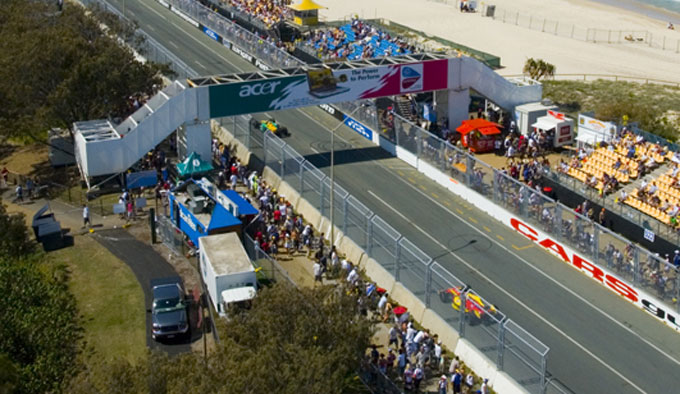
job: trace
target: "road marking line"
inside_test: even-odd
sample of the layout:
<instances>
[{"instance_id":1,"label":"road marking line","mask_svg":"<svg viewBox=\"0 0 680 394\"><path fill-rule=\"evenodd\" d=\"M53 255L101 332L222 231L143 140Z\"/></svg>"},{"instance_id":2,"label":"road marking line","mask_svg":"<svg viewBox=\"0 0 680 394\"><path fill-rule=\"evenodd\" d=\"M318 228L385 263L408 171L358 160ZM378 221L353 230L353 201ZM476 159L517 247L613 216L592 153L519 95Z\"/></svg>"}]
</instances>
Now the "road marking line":
<instances>
[{"instance_id":1,"label":"road marking line","mask_svg":"<svg viewBox=\"0 0 680 394\"><path fill-rule=\"evenodd\" d=\"M178 49L180 48L172 41L168 40L168 43L174 47Z\"/></svg>"},{"instance_id":2,"label":"road marking line","mask_svg":"<svg viewBox=\"0 0 680 394\"><path fill-rule=\"evenodd\" d=\"M414 186L410 184L403 179L387 169L383 164L376 160L369 160L384 169L398 180L422 195L436 205L448 212L466 225L480 234L541 275L591 308L596 311L627 332L633 335L652 348L676 364L680 366L680 361L669 354L647 339L642 337L632 329L620 322L600 308L590 302L582 296L538 268L519 255L508 248L466 221L460 216L448 209L425 193L423 193ZM604 365L618 376L627 382L631 382L630 381L603 361L586 349L586 353L590 355L596 360ZM550 323L549 325L566 338L573 342L574 340L561 330ZM501 291L508 294L506 290L500 287L492 281L491 283ZM348 140L339 135L335 136L346 143L351 144ZM542 317L532 310L527 307L531 313L542 319ZM315 120L304 112L299 110L302 114L314 121ZM478 272L482 276L486 277L475 268L470 266L474 271ZM459 183L452 178L449 179L456 184ZM499 239L504 240L503 236L497 235ZM456 208L461 215L464 213ZM574 341L579 347L583 346ZM644 393L639 387L635 386L639 390ZM323 126L318 122L315 121L318 125ZM326 132L331 132L325 128Z\"/></svg>"},{"instance_id":3,"label":"road marking line","mask_svg":"<svg viewBox=\"0 0 680 394\"><path fill-rule=\"evenodd\" d=\"M138 2L148 9L153 12L157 15L163 19L167 21L167 18L163 15L157 11L152 8L148 5L143 2Z\"/></svg>"},{"instance_id":4,"label":"road marking line","mask_svg":"<svg viewBox=\"0 0 680 394\"><path fill-rule=\"evenodd\" d=\"M486 226L483 226L483 229L488 232L491 232L490 228Z\"/></svg>"},{"instance_id":5,"label":"road marking line","mask_svg":"<svg viewBox=\"0 0 680 394\"><path fill-rule=\"evenodd\" d=\"M197 60L194 60L195 63L207 71L209 70L202 64Z\"/></svg>"},{"instance_id":6,"label":"road marking line","mask_svg":"<svg viewBox=\"0 0 680 394\"><path fill-rule=\"evenodd\" d=\"M680 361L647 339L642 337L636 332L613 317L597 306L592 304L585 298L568 287L544 272L539 268L535 266L522 257L512 251L504 245L495 241L476 227L468 223L461 217L445 207L437 201L431 198L426 193L420 193L427 199L436 205L448 212L466 225L482 235L494 243L547 279L604 316L622 329L635 336L643 342L676 364L680 366ZM417 189L405 182L400 178L395 175L395 178L399 180L419 193ZM502 236L496 235L499 239L503 240ZM505 288L501 290L505 293ZM536 313L532 309L531 313ZM608 364L604 364L609 368ZM619 372L615 373L619 376Z\"/></svg>"},{"instance_id":7,"label":"road marking line","mask_svg":"<svg viewBox=\"0 0 680 394\"><path fill-rule=\"evenodd\" d=\"M438 196L437 194L433 192L432 191L431 196L437 199L439 198L439 194Z\"/></svg>"},{"instance_id":8,"label":"road marking line","mask_svg":"<svg viewBox=\"0 0 680 394\"><path fill-rule=\"evenodd\" d=\"M311 150L318 154L321 154L321 152L313 147L310 147Z\"/></svg>"},{"instance_id":9,"label":"road marking line","mask_svg":"<svg viewBox=\"0 0 680 394\"><path fill-rule=\"evenodd\" d=\"M582 296L544 272L543 271L512 251L503 244L499 243L476 227L468 223L459 216L426 194L421 192L402 178L387 169L383 164L376 160L369 160L379 166L392 175L401 182L410 187L438 206L446 211L474 230L482 235L520 261L544 277L605 317L624 330L633 335L652 348L664 356L678 365L680 365L680 361L657 346L608 314L603 310L590 302ZM645 392L601 359L589 351L558 328L548 322L547 324L557 332L574 343L592 357L625 381L636 387L640 392ZM321 126L323 125L298 108L297 111ZM533 314L543 320L543 317L525 305L518 302L526 308ZM500 287L494 282L488 281L504 293L509 294L505 289ZM336 135L339 139L348 144L352 145L348 140L339 135ZM486 276L473 267L468 266L485 278ZM499 239L504 240L500 235L496 235ZM457 184L458 182L451 178L449 179ZM322 129L330 133L326 128Z\"/></svg>"},{"instance_id":10,"label":"road marking line","mask_svg":"<svg viewBox=\"0 0 680 394\"><path fill-rule=\"evenodd\" d=\"M146 27L155 32L156 31L153 27L149 25L150 26L146 26Z\"/></svg>"},{"instance_id":11,"label":"road marking line","mask_svg":"<svg viewBox=\"0 0 680 394\"><path fill-rule=\"evenodd\" d=\"M496 235L496 236L499 240L504 241L504 237L503 237L500 235Z\"/></svg>"},{"instance_id":12,"label":"road marking line","mask_svg":"<svg viewBox=\"0 0 680 394\"><path fill-rule=\"evenodd\" d=\"M646 392L597 356L591 352L585 347L561 330L547 319L542 316L529 307L520 300L485 275L474 266L459 256L454 252L449 250L449 247L443 244L438 240L432 236L429 232L425 231L416 224L411 221L404 215L370 190L367 192L370 194L398 216L402 218L436 244L441 247L463 264L486 280L500 291L520 305L536 317L541 320L547 325L552 328L578 347L584 352L592 357L599 362L613 373L629 384L640 392L644 393Z\"/></svg>"},{"instance_id":13,"label":"road marking line","mask_svg":"<svg viewBox=\"0 0 680 394\"><path fill-rule=\"evenodd\" d=\"M519 247L513 244L511 245L515 250L522 251L520 250L525 250L534 246L534 244L530 244L522 247Z\"/></svg>"},{"instance_id":14,"label":"road marking line","mask_svg":"<svg viewBox=\"0 0 680 394\"><path fill-rule=\"evenodd\" d=\"M471 217L468 217L468 219L472 222L476 224L478 223L478 220L475 219Z\"/></svg>"}]
</instances>

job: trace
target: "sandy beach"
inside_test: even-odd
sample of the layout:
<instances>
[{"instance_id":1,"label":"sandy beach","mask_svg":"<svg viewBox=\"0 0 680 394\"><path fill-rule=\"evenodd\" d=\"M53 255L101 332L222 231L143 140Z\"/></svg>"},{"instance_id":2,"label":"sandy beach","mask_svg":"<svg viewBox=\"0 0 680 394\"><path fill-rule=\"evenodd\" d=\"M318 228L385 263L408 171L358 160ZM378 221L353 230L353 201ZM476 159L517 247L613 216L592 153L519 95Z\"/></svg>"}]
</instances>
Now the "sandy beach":
<instances>
[{"instance_id":1,"label":"sandy beach","mask_svg":"<svg viewBox=\"0 0 680 394\"><path fill-rule=\"evenodd\" d=\"M385 18L421 31L499 56L504 67L498 72L503 75L520 75L525 60L530 57L543 59L555 65L558 74L606 74L680 82L680 53L650 47L642 43L625 42L620 44L592 43L542 32L484 17L479 13L460 13L457 7L458 1L398 0L317 0L328 8L320 12L323 19L334 20L347 18L354 14L368 18ZM536 20L543 18L559 23L562 29L571 26L581 29L591 28L596 29L647 31L658 39L665 36L674 49L680 37L680 30L668 30L664 21L652 18L631 10L588 0L494 0L486 3L497 5L497 11L518 12L526 18L532 17ZM479 9L485 2L478 2Z\"/></svg>"}]
</instances>

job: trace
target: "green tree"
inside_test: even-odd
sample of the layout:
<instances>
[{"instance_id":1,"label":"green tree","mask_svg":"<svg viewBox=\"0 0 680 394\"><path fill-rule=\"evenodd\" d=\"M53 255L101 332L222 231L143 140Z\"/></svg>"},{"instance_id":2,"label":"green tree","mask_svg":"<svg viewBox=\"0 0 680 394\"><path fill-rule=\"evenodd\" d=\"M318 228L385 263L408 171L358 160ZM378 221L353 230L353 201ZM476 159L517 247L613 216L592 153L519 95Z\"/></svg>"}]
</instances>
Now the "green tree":
<instances>
[{"instance_id":1,"label":"green tree","mask_svg":"<svg viewBox=\"0 0 680 394\"><path fill-rule=\"evenodd\" d=\"M35 244L31 238L25 223L25 217L21 214L8 214L6 207L0 200L0 228L2 230L0 234L0 256L4 256L7 258L17 258L24 257L35 251Z\"/></svg>"},{"instance_id":2,"label":"green tree","mask_svg":"<svg viewBox=\"0 0 680 394\"><path fill-rule=\"evenodd\" d=\"M75 300L67 286L68 276L64 268L46 263L47 256L37 251L25 225L23 215L9 215L4 205L0 204L0 290L4 300L0 305L2 320L0 328L0 368L3 372L0 388L15 392L30 393L59 392L63 383L74 372L77 365L76 358L81 330L78 321Z\"/></svg>"},{"instance_id":3,"label":"green tree","mask_svg":"<svg viewBox=\"0 0 680 394\"><path fill-rule=\"evenodd\" d=\"M106 377L95 378L91 375L83 374L73 381L70 392L107 392L120 385L125 385L131 392L176 393L194 392L229 393L259 393L266 392L289 393L343 393L356 385L355 374L374 331L375 321L357 314L357 297L338 287L326 286L314 289L297 289L281 283L259 292L250 310L232 314L226 323L220 320L221 345L204 360L201 354L192 353L172 358L160 353L151 353L143 365L134 366L120 361L111 362Z\"/></svg>"},{"instance_id":4,"label":"green tree","mask_svg":"<svg viewBox=\"0 0 680 394\"><path fill-rule=\"evenodd\" d=\"M88 14L80 7L67 5L62 13L57 13L55 3L51 1L3 0L0 5L0 74L0 138L29 138L35 140L44 139L46 129L53 127L61 127L70 129L74 121L87 120L125 115L128 110L128 97L133 94L152 94L155 86L161 85L160 72L168 68L151 63L142 64L136 60L131 50L119 44L115 35L119 33L127 42L138 43L139 39L133 32L134 28L122 23L116 23L115 18L98 10ZM102 17L114 27L106 31L102 29L101 23L95 16Z\"/></svg>"},{"instance_id":5,"label":"green tree","mask_svg":"<svg viewBox=\"0 0 680 394\"><path fill-rule=\"evenodd\" d=\"M542 78L547 77L554 76L555 72L555 66L540 59L528 58L523 68L523 73L528 75L531 78L535 80L539 80Z\"/></svg>"}]
</instances>

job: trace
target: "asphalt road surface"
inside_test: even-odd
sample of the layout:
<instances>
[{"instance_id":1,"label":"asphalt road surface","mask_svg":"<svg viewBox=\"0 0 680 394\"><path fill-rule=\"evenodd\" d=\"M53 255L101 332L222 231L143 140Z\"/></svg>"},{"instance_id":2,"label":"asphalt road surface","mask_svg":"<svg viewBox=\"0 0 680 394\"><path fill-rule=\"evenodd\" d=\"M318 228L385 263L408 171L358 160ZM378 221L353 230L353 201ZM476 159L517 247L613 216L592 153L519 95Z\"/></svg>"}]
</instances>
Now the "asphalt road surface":
<instances>
[{"instance_id":1,"label":"asphalt road surface","mask_svg":"<svg viewBox=\"0 0 680 394\"><path fill-rule=\"evenodd\" d=\"M345 151L343 163L336 166L335 174L337 182L426 253L486 298L496 304L509 317L550 347L548 372L576 393L660 393L677 392L680 385L680 336L614 294L545 252L531 245L529 241L424 177L396 158L388 158L355 132L343 126L336 133L336 149ZM126 0L126 13L140 22L140 27L199 73L216 74L254 70L253 66L208 37L154 1ZM339 122L318 108L275 112L276 120L290 129L292 136L285 140L301 154L313 159L323 172L328 173L329 133ZM452 252L474 239L478 242Z\"/></svg>"},{"instance_id":2,"label":"asphalt road surface","mask_svg":"<svg viewBox=\"0 0 680 394\"><path fill-rule=\"evenodd\" d=\"M145 304L145 310L150 310L153 297L150 284L152 279L175 277L179 276L172 267L150 246L138 240L123 229L115 229L97 232L95 236L98 242L131 268L144 292ZM191 351L190 340L196 338L182 338L166 340L162 342L156 341L151 338L151 314L146 312L146 328L147 344L150 348L162 350L172 355ZM199 330L194 330L195 334L200 336ZM192 318L192 327L196 325Z\"/></svg>"}]
</instances>

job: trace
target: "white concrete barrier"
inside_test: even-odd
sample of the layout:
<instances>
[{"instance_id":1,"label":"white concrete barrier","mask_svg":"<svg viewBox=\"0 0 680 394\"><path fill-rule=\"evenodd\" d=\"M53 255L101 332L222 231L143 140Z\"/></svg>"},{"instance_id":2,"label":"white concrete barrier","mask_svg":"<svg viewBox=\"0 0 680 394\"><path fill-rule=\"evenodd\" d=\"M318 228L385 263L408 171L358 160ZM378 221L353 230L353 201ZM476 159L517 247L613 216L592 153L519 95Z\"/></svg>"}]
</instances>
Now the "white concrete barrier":
<instances>
[{"instance_id":1,"label":"white concrete barrier","mask_svg":"<svg viewBox=\"0 0 680 394\"><path fill-rule=\"evenodd\" d=\"M366 275L374 282L380 287L386 289L388 293L392 296L395 283L394 277L383 267L376 261L371 258L364 258L360 267L364 269Z\"/></svg>"},{"instance_id":2,"label":"white concrete barrier","mask_svg":"<svg viewBox=\"0 0 680 394\"><path fill-rule=\"evenodd\" d=\"M431 309L425 309L422 319L420 322L423 326L428 328L434 335L434 333L438 334L443 345L452 350L456 348L459 339L459 335L457 331L439 315Z\"/></svg>"},{"instance_id":3,"label":"white concrete barrier","mask_svg":"<svg viewBox=\"0 0 680 394\"><path fill-rule=\"evenodd\" d=\"M390 297L397 301L402 305L406 307L410 313L411 317L421 323L426 309L427 309L424 303L400 282L395 282Z\"/></svg>"},{"instance_id":4,"label":"white concrete barrier","mask_svg":"<svg viewBox=\"0 0 680 394\"><path fill-rule=\"evenodd\" d=\"M345 254L346 258L354 264L360 264L361 260L365 253L362 248L358 246L355 242L345 235L337 244L338 249L340 252Z\"/></svg>"},{"instance_id":5,"label":"white concrete barrier","mask_svg":"<svg viewBox=\"0 0 680 394\"><path fill-rule=\"evenodd\" d=\"M497 370L494 362L490 360L468 341L462 338L458 340L454 351L476 374L483 378L489 378L489 385L493 387L495 391L503 393L520 394L525 394L529 392L521 387L505 374Z\"/></svg>"},{"instance_id":6,"label":"white concrete barrier","mask_svg":"<svg viewBox=\"0 0 680 394\"><path fill-rule=\"evenodd\" d=\"M450 349L480 376L488 378L491 386L498 392L524 394L525 390L506 374L496 370L495 364L485 356L469 342L459 336L457 331L432 310L427 308L423 302L399 282L395 282L394 276L375 260L371 258L355 243L343 235L336 225L336 231L339 236L336 244L341 252L345 252L352 262L363 268L367 276L380 287L385 288L392 299L407 308L413 318L439 336L445 346ZM302 214L306 221L327 234L330 224L327 218L322 217L319 211L286 182L282 182L279 176L267 166L261 175L270 184L276 186L281 194L291 201L298 213ZM419 170L437 181L456 194L465 194L465 199L476 205L483 205L488 209L495 205L485 198L455 181L428 164L418 160L416 164ZM239 146L246 148L226 130L222 129L217 135L222 142L233 140L237 147L236 154L242 161L246 154ZM379 139L388 143L383 137ZM296 204L290 199L297 200Z\"/></svg>"}]
</instances>

